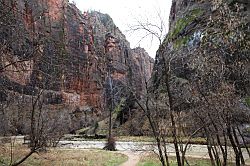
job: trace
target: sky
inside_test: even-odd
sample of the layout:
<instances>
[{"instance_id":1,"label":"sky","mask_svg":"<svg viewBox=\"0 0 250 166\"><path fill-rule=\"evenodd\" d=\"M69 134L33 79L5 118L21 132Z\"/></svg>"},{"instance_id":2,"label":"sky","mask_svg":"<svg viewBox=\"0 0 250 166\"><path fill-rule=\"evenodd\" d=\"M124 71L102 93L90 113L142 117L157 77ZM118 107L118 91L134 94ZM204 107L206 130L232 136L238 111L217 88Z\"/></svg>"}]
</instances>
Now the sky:
<instances>
[{"instance_id":1,"label":"sky","mask_svg":"<svg viewBox=\"0 0 250 166\"><path fill-rule=\"evenodd\" d=\"M163 34L166 35L168 28L168 19L170 11L171 4L171 0L74 0L70 0L70 2L74 1L76 5L82 12L90 10L95 10L110 15L114 22L126 37L130 43L131 49L139 46L143 48L148 52L150 56L154 58L159 45L159 42L157 38L150 36L145 37L146 31L141 30L133 31L131 27L133 27L139 24L139 22L143 23L147 22L158 26L163 25ZM157 29L151 29L157 32ZM160 20L162 20L162 25ZM159 30L157 33L159 34Z\"/></svg>"}]
</instances>

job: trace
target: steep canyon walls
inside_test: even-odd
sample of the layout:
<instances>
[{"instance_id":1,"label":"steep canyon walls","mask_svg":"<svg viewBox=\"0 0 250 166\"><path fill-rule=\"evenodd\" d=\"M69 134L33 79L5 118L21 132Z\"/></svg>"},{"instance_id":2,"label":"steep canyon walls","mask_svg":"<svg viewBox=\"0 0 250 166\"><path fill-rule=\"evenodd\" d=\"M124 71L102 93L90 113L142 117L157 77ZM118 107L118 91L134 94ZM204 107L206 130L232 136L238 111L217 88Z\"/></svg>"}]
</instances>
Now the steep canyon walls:
<instances>
[{"instance_id":1,"label":"steep canyon walls","mask_svg":"<svg viewBox=\"0 0 250 166\"><path fill-rule=\"evenodd\" d=\"M125 87L130 87L139 97L143 92L144 88L144 81L149 79L152 70L153 60L142 48L131 49L129 43L121 32L108 15L93 11L91 12L80 12L75 5L69 3L65 0L33 0L29 1L19 0L1 0L1 29L0 33L1 39L1 66L0 70L1 98L2 102L6 101L13 93L18 97L36 95L42 90L45 103L51 109L69 108L72 110L79 107L80 111L89 110L99 116L107 113L107 102L110 98L109 87L109 79L110 77L116 93L115 102L119 102L121 98L126 98L128 92Z\"/></svg>"}]
</instances>

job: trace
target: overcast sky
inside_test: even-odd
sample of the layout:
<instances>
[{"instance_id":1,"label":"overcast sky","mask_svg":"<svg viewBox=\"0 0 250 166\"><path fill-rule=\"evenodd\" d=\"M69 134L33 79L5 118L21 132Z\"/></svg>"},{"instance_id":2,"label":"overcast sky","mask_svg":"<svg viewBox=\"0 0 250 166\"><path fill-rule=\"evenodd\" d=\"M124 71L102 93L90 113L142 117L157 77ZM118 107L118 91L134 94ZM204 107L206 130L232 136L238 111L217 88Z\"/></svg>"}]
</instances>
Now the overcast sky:
<instances>
[{"instance_id":1,"label":"overcast sky","mask_svg":"<svg viewBox=\"0 0 250 166\"><path fill-rule=\"evenodd\" d=\"M148 52L151 57L155 57L155 52L158 50L159 43L155 38L152 43L151 37L145 38L143 41L139 42L141 38L145 35L145 32L139 31L132 32L127 30L130 30L129 26L137 24L137 20L144 22L149 19L150 23L160 25L160 20L157 13L160 13L160 16L164 22L165 34L168 29L168 21L169 13L171 5L171 0L104 0L70 0L70 2L74 1L77 7L82 11L94 10L102 12L110 15L114 21L114 22L125 35L127 39L130 43L132 48L139 46L143 47Z\"/></svg>"}]
</instances>

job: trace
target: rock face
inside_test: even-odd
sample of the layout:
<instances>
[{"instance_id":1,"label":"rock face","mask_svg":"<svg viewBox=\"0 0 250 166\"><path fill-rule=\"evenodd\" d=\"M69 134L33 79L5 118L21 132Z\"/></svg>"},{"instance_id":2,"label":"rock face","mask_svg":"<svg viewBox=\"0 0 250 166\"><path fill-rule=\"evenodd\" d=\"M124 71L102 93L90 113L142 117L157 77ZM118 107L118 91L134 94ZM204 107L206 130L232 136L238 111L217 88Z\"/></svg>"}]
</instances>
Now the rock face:
<instances>
[{"instance_id":1,"label":"rock face","mask_svg":"<svg viewBox=\"0 0 250 166\"><path fill-rule=\"evenodd\" d=\"M202 70L200 65L204 62L208 65L217 61L223 65L221 69L216 68L215 73L222 74L228 83L235 83L235 87L240 94L249 94L249 69L249 38L247 34L249 31L249 3L244 1L231 1L225 2L215 1L211 2L199 1L195 2L186 0L177 0L172 2L172 7L170 17L170 26L169 33L158 51L154 73L159 74L162 62L162 57L172 56L173 60L171 62L174 70L174 74L183 79L188 80L192 79L192 77L198 70ZM216 66L206 66L209 71L211 69ZM153 78L157 79L161 77L156 76Z\"/></svg>"},{"instance_id":2,"label":"rock face","mask_svg":"<svg viewBox=\"0 0 250 166\"><path fill-rule=\"evenodd\" d=\"M158 50L155 65L153 72L152 81L153 90L159 93L164 92L165 82L165 77L168 75L173 95L175 109L180 111L185 111L196 107L204 101L200 100L205 96L214 100L217 97L210 97L218 95L218 98L223 99L219 95L224 94L224 99L228 97L228 101L233 96L238 96L229 101L240 101L245 104L245 99L249 98L250 92L250 84L249 80L250 76L250 61L249 50L250 46L249 39L249 2L236 0L226 1L209 1L173 0L169 19L170 23L169 32L163 43ZM167 66L167 72L164 66Z\"/></svg>"},{"instance_id":3,"label":"rock face","mask_svg":"<svg viewBox=\"0 0 250 166\"><path fill-rule=\"evenodd\" d=\"M46 97L47 105L53 105L55 108L64 105L73 109L78 107L82 110L90 110L97 115L102 115L107 113L107 102L110 98L110 94L108 91L110 87L110 80L114 89L114 93L118 94L115 98L115 102L119 102L121 98L126 96L124 88L120 90L121 85L124 87L128 86L136 92L139 97L144 89L144 81L149 79L152 71L153 59L149 57L143 48L130 49L129 43L121 32L108 15L93 11L89 13L86 12L82 13L73 4L69 4L66 0L32 0L28 1L20 0L15 1L1 0L1 14L5 15L1 21L1 50L1 71L0 75L1 91L7 96L9 91L24 95L36 94L39 89L43 89Z\"/></svg>"},{"instance_id":4,"label":"rock face","mask_svg":"<svg viewBox=\"0 0 250 166\"><path fill-rule=\"evenodd\" d=\"M148 119L155 122L157 127L157 132L160 132L159 137L167 135L174 138L175 150L178 161L178 154L184 141L178 138L197 137L202 137L206 139L211 165L215 165L217 161L226 164L228 160L225 150L226 146L234 147L234 153L236 165L241 165L239 154L241 143L239 143L240 138L238 133L243 133L241 139L249 140L249 133L248 129L250 122L250 109L249 105L250 87L250 51L249 32L250 28L249 19L250 1L234 0L173 0L170 18L170 27L169 32L162 44L158 50L152 76L152 82L150 92L155 105L150 111L151 118ZM222 152L224 156L223 160L213 160L216 158L210 147L222 144L225 148L221 148ZM179 159L179 165L184 165ZM241 162L244 163L243 157ZM187 141L187 144L192 142Z\"/></svg>"}]
</instances>

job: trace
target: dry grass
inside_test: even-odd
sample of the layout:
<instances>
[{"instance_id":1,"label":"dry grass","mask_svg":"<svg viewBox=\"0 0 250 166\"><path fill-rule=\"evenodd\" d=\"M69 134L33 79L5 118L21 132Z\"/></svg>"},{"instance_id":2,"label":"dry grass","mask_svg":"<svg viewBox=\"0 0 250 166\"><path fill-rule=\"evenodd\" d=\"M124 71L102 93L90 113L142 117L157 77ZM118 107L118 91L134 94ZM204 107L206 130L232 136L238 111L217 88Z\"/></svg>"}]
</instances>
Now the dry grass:
<instances>
[{"instance_id":1,"label":"dry grass","mask_svg":"<svg viewBox=\"0 0 250 166\"><path fill-rule=\"evenodd\" d=\"M136 165L139 166L160 166L161 164L159 160L155 154L148 154L148 155L141 157L140 162ZM209 160L201 159L188 158L188 163L189 161L190 166L210 166ZM177 166L177 163L174 157L170 157L169 160L170 166Z\"/></svg>"},{"instance_id":2,"label":"dry grass","mask_svg":"<svg viewBox=\"0 0 250 166\"><path fill-rule=\"evenodd\" d=\"M46 152L41 152L33 154L32 156L25 161L22 165L29 166L41 166L39 165L45 166L49 166L53 165L58 166L64 165L63 166L98 166L116 166L126 161L127 160L127 156L120 154L116 152L112 152L101 150L90 150L68 149L61 149L57 148L55 149L50 149ZM9 144L4 144L6 145L0 146L0 166L2 161L2 165L9 163L10 159L10 149ZM14 160L16 160L28 153L29 151L27 147L20 144L17 144L14 149Z\"/></svg>"},{"instance_id":3,"label":"dry grass","mask_svg":"<svg viewBox=\"0 0 250 166\"><path fill-rule=\"evenodd\" d=\"M161 164L156 154L150 153L146 155L141 157L139 163L138 162L137 166L161 166ZM210 161L209 159L203 159L187 157L187 159L189 163L190 166L211 166ZM170 159L169 160L170 166L177 166L176 158L172 156L168 158ZM232 163L229 163L226 165L230 166L234 166L236 164ZM249 160L246 160L246 166L249 166Z\"/></svg>"}]
</instances>

